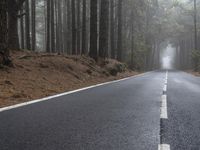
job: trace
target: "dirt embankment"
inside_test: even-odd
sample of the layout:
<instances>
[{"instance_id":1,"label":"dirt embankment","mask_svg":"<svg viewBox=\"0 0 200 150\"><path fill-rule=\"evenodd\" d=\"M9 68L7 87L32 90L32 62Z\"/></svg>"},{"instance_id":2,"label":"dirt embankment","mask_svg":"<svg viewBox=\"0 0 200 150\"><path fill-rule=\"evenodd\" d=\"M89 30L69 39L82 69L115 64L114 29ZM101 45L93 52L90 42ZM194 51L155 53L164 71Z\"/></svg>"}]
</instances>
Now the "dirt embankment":
<instances>
[{"instance_id":1,"label":"dirt embankment","mask_svg":"<svg viewBox=\"0 0 200 150\"><path fill-rule=\"evenodd\" d=\"M122 78L134 75L139 73L128 70L125 64L118 62L114 60L107 60L100 64L95 63L92 59L82 56L71 56L57 55L41 53L36 53L25 51L13 51L12 54L12 59L14 63L14 68L8 68L1 66L0 71L0 107L2 107L27 101L44 97L64 92L91 85L108 81Z\"/></svg>"},{"instance_id":2,"label":"dirt embankment","mask_svg":"<svg viewBox=\"0 0 200 150\"><path fill-rule=\"evenodd\" d=\"M200 77L200 72L196 72L192 70L187 70L186 72L198 77Z\"/></svg>"}]
</instances>

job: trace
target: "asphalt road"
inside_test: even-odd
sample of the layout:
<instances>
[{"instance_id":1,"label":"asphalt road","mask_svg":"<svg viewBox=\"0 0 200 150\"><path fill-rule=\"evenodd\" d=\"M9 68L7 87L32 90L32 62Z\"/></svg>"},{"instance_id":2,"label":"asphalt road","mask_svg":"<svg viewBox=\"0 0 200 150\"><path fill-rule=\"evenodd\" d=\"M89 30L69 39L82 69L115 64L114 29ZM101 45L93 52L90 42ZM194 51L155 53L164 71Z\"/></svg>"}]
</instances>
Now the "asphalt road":
<instances>
[{"instance_id":1,"label":"asphalt road","mask_svg":"<svg viewBox=\"0 0 200 150\"><path fill-rule=\"evenodd\" d=\"M120 82L108 84L63 96L46 101L6 111L0 112L0 150L157 150L159 144L167 144L173 150L200 150L200 125L200 78L178 71L169 71L167 83L167 91L163 93L163 87L166 81L166 71L154 71L138 77L134 77ZM161 110L162 100L161 101L162 94L167 95L167 106L163 107L164 112L168 113L167 118L162 118ZM162 150L168 150L164 145Z\"/></svg>"},{"instance_id":2,"label":"asphalt road","mask_svg":"<svg viewBox=\"0 0 200 150\"><path fill-rule=\"evenodd\" d=\"M170 144L171 150L200 150L200 78L192 76L192 75L177 71L170 71L168 77L168 86L167 93L168 99L167 97L168 107L168 119L164 119L163 118L161 127L162 129L162 142L168 144Z\"/></svg>"}]
</instances>

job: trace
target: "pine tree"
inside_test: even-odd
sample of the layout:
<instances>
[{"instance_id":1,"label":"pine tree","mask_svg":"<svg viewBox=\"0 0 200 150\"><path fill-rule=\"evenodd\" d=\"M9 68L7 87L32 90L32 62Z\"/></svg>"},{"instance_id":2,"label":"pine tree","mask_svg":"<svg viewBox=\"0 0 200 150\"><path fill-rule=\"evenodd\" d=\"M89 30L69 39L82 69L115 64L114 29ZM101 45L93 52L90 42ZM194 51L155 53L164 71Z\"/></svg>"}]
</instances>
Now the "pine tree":
<instances>
[{"instance_id":1,"label":"pine tree","mask_svg":"<svg viewBox=\"0 0 200 150\"><path fill-rule=\"evenodd\" d=\"M5 0L1 0L0 3L0 64L7 65L9 65L11 62L9 58L9 53L7 38L8 38L7 33L7 1Z\"/></svg>"},{"instance_id":2,"label":"pine tree","mask_svg":"<svg viewBox=\"0 0 200 150\"><path fill-rule=\"evenodd\" d=\"M122 0L118 0L118 32L117 47L117 60L122 61Z\"/></svg>"},{"instance_id":3,"label":"pine tree","mask_svg":"<svg viewBox=\"0 0 200 150\"><path fill-rule=\"evenodd\" d=\"M98 59L98 50L97 45L98 37L97 24L97 20L98 16L97 9L98 0L91 0L90 3L90 47L89 56L95 60L96 62Z\"/></svg>"},{"instance_id":4,"label":"pine tree","mask_svg":"<svg viewBox=\"0 0 200 150\"><path fill-rule=\"evenodd\" d=\"M100 57L105 59L108 54L108 49L109 33L109 1L107 0L101 0L101 9L100 13L101 11L100 18L100 30L99 47L99 55Z\"/></svg>"}]
</instances>

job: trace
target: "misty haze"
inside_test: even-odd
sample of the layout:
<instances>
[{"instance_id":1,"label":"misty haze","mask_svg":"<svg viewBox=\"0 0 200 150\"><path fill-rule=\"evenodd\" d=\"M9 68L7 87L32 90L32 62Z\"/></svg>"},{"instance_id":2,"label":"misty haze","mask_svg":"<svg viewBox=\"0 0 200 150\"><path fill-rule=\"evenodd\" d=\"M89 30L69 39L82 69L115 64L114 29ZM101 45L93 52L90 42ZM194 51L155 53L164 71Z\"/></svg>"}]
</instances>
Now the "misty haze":
<instances>
[{"instance_id":1,"label":"misty haze","mask_svg":"<svg viewBox=\"0 0 200 150\"><path fill-rule=\"evenodd\" d=\"M168 44L167 47L166 47L162 50L161 54L160 58L161 56L161 68L164 69L169 69L167 70L171 69L175 69L175 64L176 52L174 46L173 48L171 44Z\"/></svg>"},{"instance_id":2,"label":"misty haze","mask_svg":"<svg viewBox=\"0 0 200 150\"><path fill-rule=\"evenodd\" d=\"M0 0L0 150L200 150L200 0Z\"/></svg>"}]
</instances>

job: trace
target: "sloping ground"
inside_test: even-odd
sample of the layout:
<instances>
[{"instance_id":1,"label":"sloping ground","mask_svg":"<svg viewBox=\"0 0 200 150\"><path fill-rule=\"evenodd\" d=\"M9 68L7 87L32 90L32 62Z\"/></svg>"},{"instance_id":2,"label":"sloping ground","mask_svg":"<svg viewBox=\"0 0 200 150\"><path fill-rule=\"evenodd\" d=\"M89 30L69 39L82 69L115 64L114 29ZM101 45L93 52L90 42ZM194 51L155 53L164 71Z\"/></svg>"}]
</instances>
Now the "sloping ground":
<instances>
[{"instance_id":1,"label":"sloping ground","mask_svg":"<svg viewBox=\"0 0 200 150\"><path fill-rule=\"evenodd\" d=\"M125 64L118 62L114 60L107 60L97 65L92 59L82 56L71 56L57 55L41 53L35 53L27 51L13 51L11 56L14 63L14 68L8 68L1 66L0 73L0 107L2 107L27 101L44 97L64 92L83 87L103 82L122 78L134 75L139 73L128 70Z\"/></svg>"},{"instance_id":2,"label":"sloping ground","mask_svg":"<svg viewBox=\"0 0 200 150\"><path fill-rule=\"evenodd\" d=\"M195 76L200 77L200 72L196 72L192 70L188 70L185 72L187 72L194 75Z\"/></svg>"}]
</instances>

